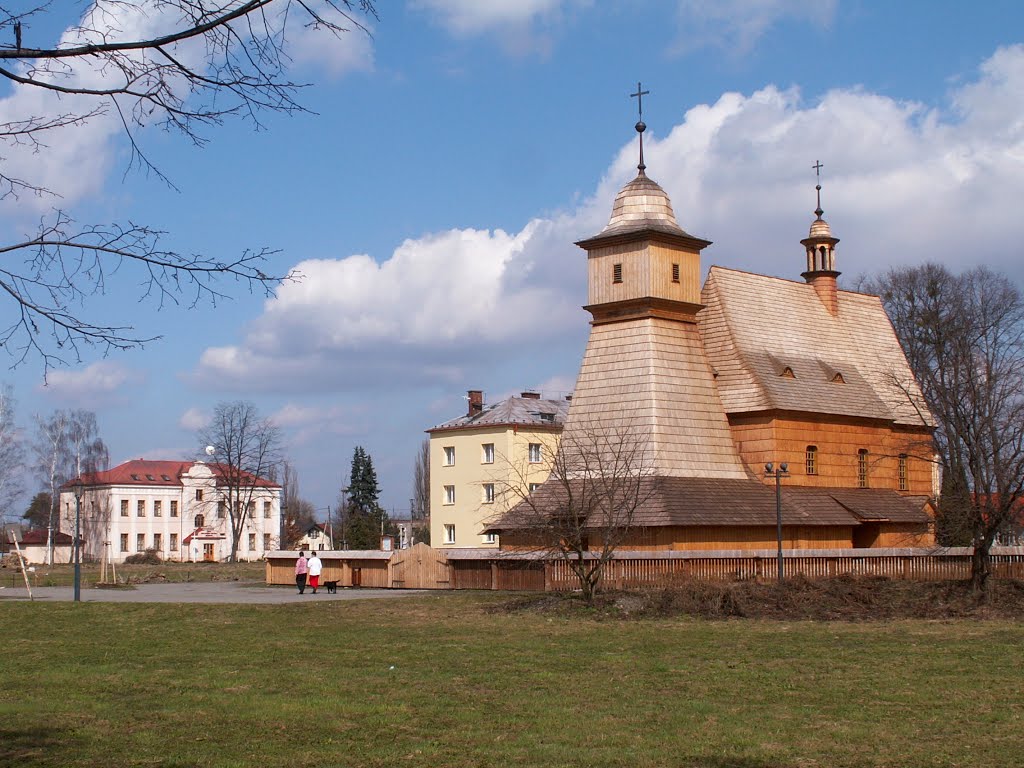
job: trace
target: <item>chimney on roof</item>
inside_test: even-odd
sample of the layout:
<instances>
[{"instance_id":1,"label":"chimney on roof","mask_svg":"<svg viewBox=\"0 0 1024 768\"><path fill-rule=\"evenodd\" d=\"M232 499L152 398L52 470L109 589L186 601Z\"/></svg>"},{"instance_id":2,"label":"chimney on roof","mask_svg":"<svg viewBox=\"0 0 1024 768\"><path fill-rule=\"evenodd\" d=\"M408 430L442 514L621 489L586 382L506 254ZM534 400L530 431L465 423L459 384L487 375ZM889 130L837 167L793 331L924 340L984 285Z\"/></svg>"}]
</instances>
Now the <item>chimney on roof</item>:
<instances>
[{"instance_id":1,"label":"chimney on roof","mask_svg":"<svg viewBox=\"0 0 1024 768\"><path fill-rule=\"evenodd\" d=\"M481 390L468 390L467 396L468 398L468 416L473 417L483 412L483 399Z\"/></svg>"},{"instance_id":2,"label":"chimney on roof","mask_svg":"<svg viewBox=\"0 0 1024 768\"><path fill-rule=\"evenodd\" d=\"M540 395L538 392L530 391L525 391L521 393L521 397L525 399L540 399Z\"/></svg>"}]
</instances>

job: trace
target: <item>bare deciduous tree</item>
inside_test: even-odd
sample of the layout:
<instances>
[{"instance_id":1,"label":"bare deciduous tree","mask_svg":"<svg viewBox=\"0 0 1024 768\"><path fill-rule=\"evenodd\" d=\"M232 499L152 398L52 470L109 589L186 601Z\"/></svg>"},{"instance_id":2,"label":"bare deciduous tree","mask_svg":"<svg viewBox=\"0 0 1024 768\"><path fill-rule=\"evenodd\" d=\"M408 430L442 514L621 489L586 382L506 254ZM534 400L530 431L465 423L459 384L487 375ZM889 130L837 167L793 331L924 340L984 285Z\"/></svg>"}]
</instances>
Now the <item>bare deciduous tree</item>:
<instances>
[{"instance_id":1,"label":"bare deciduous tree","mask_svg":"<svg viewBox=\"0 0 1024 768\"><path fill-rule=\"evenodd\" d=\"M32 447L35 457L34 467L40 483L49 495L51 504L47 525L47 564L53 564L53 549L55 528L58 521L59 490L67 478L68 456L68 413L58 410L46 418L35 415L36 434Z\"/></svg>"},{"instance_id":2,"label":"bare deciduous tree","mask_svg":"<svg viewBox=\"0 0 1024 768\"><path fill-rule=\"evenodd\" d=\"M532 550L565 562L575 577L585 600L590 603L599 587L605 570L618 548L634 532L637 515L654 494L653 458L646 435L634 426L607 423L584 426L578 424L566 429L556 454L548 461L549 479L531 493L529 479L535 469L513 462L511 480L502 484L500 496L512 507L490 528L501 532L503 548Z\"/></svg>"},{"instance_id":3,"label":"bare deciduous tree","mask_svg":"<svg viewBox=\"0 0 1024 768\"><path fill-rule=\"evenodd\" d=\"M430 458L430 442L428 438L421 441L414 463L413 492L412 508L410 514L412 518L413 538L417 541L430 542Z\"/></svg>"},{"instance_id":4,"label":"bare deciduous tree","mask_svg":"<svg viewBox=\"0 0 1024 768\"><path fill-rule=\"evenodd\" d=\"M13 95L0 113L0 142L11 154L45 156L66 134L108 120L121 129L131 150L128 171L136 167L174 186L144 151L140 134L149 125L180 133L197 147L207 143L203 131L237 115L259 127L263 113L305 111L296 98L302 85L289 79L287 43L300 28L337 36L354 29L367 32L358 17L377 14L370 0L93 0L54 46L33 33L51 34L62 6L39 0L25 7L0 6L0 76L9 83ZM35 233L1 247L0 290L16 308L12 320L0 328L0 342L19 363L31 355L41 356L44 367L79 360L82 345L96 345L105 351L135 347L151 340L128 326L92 321L80 305L104 289L111 274L128 264L138 271L143 294L159 304L219 300L228 294L217 278L226 278L249 289L270 293L285 276L267 275L261 267L273 250L248 250L231 257L179 253L163 245L164 233L139 223L77 224L65 209L44 217ZM10 157L0 159L0 199L28 195L59 200L61 192L10 168Z\"/></svg>"},{"instance_id":5,"label":"bare deciduous tree","mask_svg":"<svg viewBox=\"0 0 1024 768\"><path fill-rule=\"evenodd\" d=\"M239 544L254 511L256 498L267 483L266 479L281 461L280 429L267 419L261 418L255 406L250 402L236 401L217 404L209 425L198 433L203 455L214 463L214 473L217 479L217 497L214 501L225 504L231 535L230 561L236 562ZM212 455L206 451L206 446L213 446Z\"/></svg>"},{"instance_id":6,"label":"bare deciduous tree","mask_svg":"<svg viewBox=\"0 0 1024 768\"><path fill-rule=\"evenodd\" d=\"M940 530L946 537L973 545L972 584L983 592L991 572L990 550L997 535L1014 523L1024 490L1024 295L1007 277L979 267L955 276L943 266L928 264L919 267L891 270L871 286L881 296L924 397L937 423L935 438L943 470L943 489L939 504Z\"/></svg>"},{"instance_id":7,"label":"bare deciduous tree","mask_svg":"<svg viewBox=\"0 0 1024 768\"><path fill-rule=\"evenodd\" d=\"M0 388L0 533L7 520L11 503L21 490L21 470L24 458L24 454L21 435L14 421L15 404L12 387L5 383Z\"/></svg>"},{"instance_id":8,"label":"bare deciduous tree","mask_svg":"<svg viewBox=\"0 0 1024 768\"><path fill-rule=\"evenodd\" d=\"M87 473L106 471L109 467L109 451L104 441L100 438L98 425L94 411L76 410L67 414L67 440L70 465L69 474L73 477L80 477Z\"/></svg>"}]
</instances>

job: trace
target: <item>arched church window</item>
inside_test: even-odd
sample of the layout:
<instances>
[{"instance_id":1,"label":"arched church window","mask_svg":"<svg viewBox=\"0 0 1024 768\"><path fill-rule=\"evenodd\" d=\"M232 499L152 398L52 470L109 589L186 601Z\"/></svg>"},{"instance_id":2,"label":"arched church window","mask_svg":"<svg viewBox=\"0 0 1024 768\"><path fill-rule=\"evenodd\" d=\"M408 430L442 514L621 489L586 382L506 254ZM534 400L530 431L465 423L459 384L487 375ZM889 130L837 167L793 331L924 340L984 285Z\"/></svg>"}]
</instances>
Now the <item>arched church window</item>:
<instances>
[{"instance_id":1,"label":"arched church window","mask_svg":"<svg viewBox=\"0 0 1024 768\"><path fill-rule=\"evenodd\" d=\"M898 472L897 476L898 486L898 490L903 491L907 490L907 454L900 454L898 457Z\"/></svg>"},{"instance_id":2,"label":"arched church window","mask_svg":"<svg viewBox=\"0 0 1024 768\"><path fill-rule=\"evenodd\" d=\"M205 522L203 514L198 514L200 515L196 515L194 520L195 528L199 528L203 527Z\"/></svg>"},{"instance_id":3,"label":"arched church window","mask_svg":"<svg viewBox=\"0 0 1024 768\"><path fill-rule=\"evenodd\" d=\"M817 459L817 446L813 445L807 445L806 450L805 459L806 475L816 475L818 470Z\"/></svg>"}]
</instances>

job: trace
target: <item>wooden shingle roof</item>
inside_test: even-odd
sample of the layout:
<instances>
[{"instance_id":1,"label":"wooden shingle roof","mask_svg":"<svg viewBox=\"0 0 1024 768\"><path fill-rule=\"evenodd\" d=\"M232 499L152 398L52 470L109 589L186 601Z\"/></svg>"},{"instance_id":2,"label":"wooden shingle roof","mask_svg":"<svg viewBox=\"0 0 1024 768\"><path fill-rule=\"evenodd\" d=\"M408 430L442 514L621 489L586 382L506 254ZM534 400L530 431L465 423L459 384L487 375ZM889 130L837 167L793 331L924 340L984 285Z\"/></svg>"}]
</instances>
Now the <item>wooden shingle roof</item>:
<instances>
[{"instance_id":1,"label":"wooden shingle roof","mask_svg":"<svg viewBox=\"0 0 1024 768\"><path fill-rule=\"evenodd\" d=\"M635 527L694 526L774 526L776 522L776 500L774 488L753 479L741 480L688 477L655 477L647 480L639 495L645 501L636 512L632 523ZM890 522L927 523L930 519L924 508L925 499L916 497L908 498L886 489L843 489L782 487L782 522L786 526L856 526L863 522L886 521ZM484 530L493 533L532 527L539 516L557 515L568 493L562 483L548 481L535 491L528 502L521 502ZM574 495L580 498L582 481L574 481Z\"/></svg>"},{"instance_id":2,"label":"wooden shingle roof","mask_svg":"<svg viewBox=\"0 0 1024 768\"><path fill-rule=\"evenodd\" d=\"M838 290L838 313L832 315L809 284L712 266L702 293L705 308L699 319L705 351L717 374L716 381L724 409L729 414L773 409L875 418L913 426L934 425L890 322L877 296Z\"/></svg>"}]
</instances>

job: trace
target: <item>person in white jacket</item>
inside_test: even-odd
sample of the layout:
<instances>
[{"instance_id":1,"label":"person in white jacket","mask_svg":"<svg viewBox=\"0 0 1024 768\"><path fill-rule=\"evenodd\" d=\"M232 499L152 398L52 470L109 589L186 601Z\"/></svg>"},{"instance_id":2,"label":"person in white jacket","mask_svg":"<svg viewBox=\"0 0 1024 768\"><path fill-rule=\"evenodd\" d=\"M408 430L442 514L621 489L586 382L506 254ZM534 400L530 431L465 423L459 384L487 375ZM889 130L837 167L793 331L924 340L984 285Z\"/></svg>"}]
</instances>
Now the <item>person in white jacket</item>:
<instances>
[{"instance_id":1,"label":"person in white jacket","mask_svg":"<svg viewBox=\"0 0 1024 768\"><path fill-rule=\"evenodd\" d=\"M309 585L312 589L312 593L316 594L323 565L321 560L314 550L307 562Z\"/></svg>"}]
</instances>

